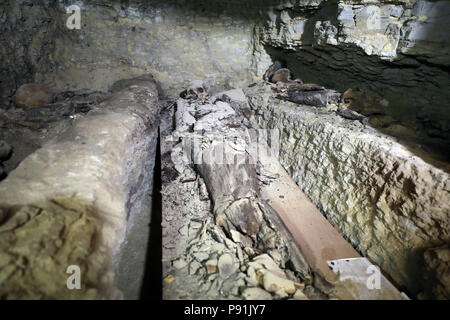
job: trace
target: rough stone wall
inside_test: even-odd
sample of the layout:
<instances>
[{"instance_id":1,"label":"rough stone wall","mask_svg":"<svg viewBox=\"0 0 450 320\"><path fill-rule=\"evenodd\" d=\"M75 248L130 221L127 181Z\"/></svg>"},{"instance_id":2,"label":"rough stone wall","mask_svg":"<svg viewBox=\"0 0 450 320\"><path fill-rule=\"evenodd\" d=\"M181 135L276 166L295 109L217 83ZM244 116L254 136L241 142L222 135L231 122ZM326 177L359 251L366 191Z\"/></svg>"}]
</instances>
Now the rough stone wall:
<instances>
[{"instance_id":1,"label":"rough stone wall","mask_svg":"<svg viewBox=\"0 0 450 320\"><path fill-rule=\"evenodd\" d=\"M450 41L446 28L450 12L448 1L402 0L393 1L321 0L202 1L170 0L97 2L93 1L21 0L3 2L0 6L0 25L2 29L1 68L2 82L0 88L3 104L7 104L19 85L29 81L44 82L53 90L76 89L88 86L92 89L105 90L116 80L151 72L169 95L176 95L187 82L196 78L209 79L218 89L243 86L262 74L272 58L282 57L288 60L290 68L305 81L314 82L344 91L349 88L360 88L382 95L385 112L415 131L443 139L442 143L447 143L450 136L450 112L446 102L450 99L449 55ZM64 26L68 15L64 9L72 3L81 6L82 30L69 30Z\"/></svg>"},{"instance_id":2,"label":"rough stone wall","mask_svg":"<svg viewBox=\"0 0 450 320\"><path fill-rule=\"evenodd\" d=\"M7 45L0 51L2 74L8 75L5 81L9 79L12 84L0 84L5 96L12 96L19 85L30 81L43 82L56 91L85 88L105 91L115 81L151 72L167 93L175 95L190 81L198 78L210 80L213 87L229 88L251 82L258 71L259 53L253 50L253 31L260 4L254 1L247 2L233 1L186 1L182 0L162 1L65 1L50 0L44 1L21 0L17 1L5 1L0 4L0 10L3 14L0 23L2 30L9 31L1 35ZM81 30L69 30L66 26L66 7L74 3L81 7ZM14 60L18 52L20 61Z\"/></svg>"},{"instance_id":3,"label":"rough stone wall","mask_svg":"<svg viewBox=\"0 0 450 320\"><path fill-rule=\"evenodd\" d=\"M115 284L116 267L120 258L117 254L122 241L127 240L127 217L133 219L138 212L147 209L147 195L145 191L152 179L152 167L155 156L158 121L158 92L151 77L143 77L133 82L131 87L123 88L84 117L78 120L63 133L26 158L0 185L0 299L113 299L122 297L122 293ZM69 275L65 272L70 265L77 265L81 271L81 290L69 290L66 286Z\"/></svg>"},{"instance_id":4,"label":"rough stone wall","mask_svg":"<svg viewBox=\"0 0 450 320\"><path fill-rule=\"evenodd\" d=\"M423 253L426 249L450 243L450 179L449 174L427 163L390 138L372 133L358 121L347 120L329 112L277 100L267 85L259 85L247 90L250 102L255 110L257 123L264 128L278 128L280 132L280 161L296 182L326 216L349 240L358 250L391 276L396 283L407 288L407 292L413 297L417 294L422 298L434 296L424 288L432 286L433 277L427 280ZM447 276L441 271L441 279L437 284L441 289L434 290L439 298L449 298L448 286L442 286ZM437 266L439 262L433 262L432 266Z\"/></svg>"},{"instance_id":5,"label":"rough stone wall","mask_svg":"<svg viewBox=\"0 0 450 320\"><path fill-rule=\"evenodd\" d=\"M1 1L0 7L0 106L6 106L11 103L13 95L20 85L34 81L35 74L41 72L46 72L50 73L56 70L54 63L50 60L54 49L54 39L58 25L54 23L53 17L55 13L54 8L49 5L47 1L39 5L34 5L36 1Z\"/></svg>"},{"instance_id":6,"label":"rough stone wall","mask_svg":"<svg viewBox=\"0 0 450 320\"><path fill-rule=\"evenodd\" d=\"M325 0L292 1L287 0L269 11L264 22L258 26L256 36L274 58L285 58L297 76L308 82L313 82L343 91L349 88L359 88L382 96L385 112L417 131L432 136L442 138L445 144L450 136L450 112L448 106L450 87L449 67L450 61L450 38L447 31L450 18L450 3L446 1L400 0L395 1Z\"/></svg>"}]
</instances>

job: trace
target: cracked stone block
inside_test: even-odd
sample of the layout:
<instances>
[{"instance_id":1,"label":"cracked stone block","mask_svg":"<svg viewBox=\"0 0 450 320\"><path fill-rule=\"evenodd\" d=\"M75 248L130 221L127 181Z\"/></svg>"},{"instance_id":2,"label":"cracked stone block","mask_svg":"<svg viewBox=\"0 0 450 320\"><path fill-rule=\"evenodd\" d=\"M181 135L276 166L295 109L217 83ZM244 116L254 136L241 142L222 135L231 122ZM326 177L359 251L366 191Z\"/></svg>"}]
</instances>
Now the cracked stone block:
<instances>
[{"instance_id":1,"label":"cracked stone block","mask_svg":"<svg viewBox=\"0 0 450 320\"><path fill-rule=\"evenodd\" d=\"M0 251L2 275L0 290L0 297L6 299L117 299L123 297L123 293L115 281L120 278L116 271L121 243L127 240L127 219L132 219L136 212L145 207L147 182L152 179L152 171L146 171L155 157L157 129L159 119L158 94L154 81L149 77L135 85L116 92L106 101L97 106L86 116L75 121L72 126L26 158L0 185ZM81 279L81 290L69 290L67 283L69 276L66 272L71 265L79 267Z\"/></svg>"},{"instance_id":2,"label":"cracked stone block","mask_svg":"<svg viewBox=\"0 0 450 320\"><path fill-rule=\"evenodd\" d=\"M278 100L267 86L255 87L246 89L252 109L256 111L255 122L263 128L278 128L283 132L280 136L280 162L299 186L337 229L364 255L376 263L399 284L406 287L410 295L418 294L433 282L440 286L436 278L425 278L422 250L446 243L450 232L450 180L448 169L416 149L409 149L393 138L379 132L360 122L341 118L332 111L321 112L316 109ZM442 298L447 295L439 289L436 297Z\"/></svg>"}]
</instances>

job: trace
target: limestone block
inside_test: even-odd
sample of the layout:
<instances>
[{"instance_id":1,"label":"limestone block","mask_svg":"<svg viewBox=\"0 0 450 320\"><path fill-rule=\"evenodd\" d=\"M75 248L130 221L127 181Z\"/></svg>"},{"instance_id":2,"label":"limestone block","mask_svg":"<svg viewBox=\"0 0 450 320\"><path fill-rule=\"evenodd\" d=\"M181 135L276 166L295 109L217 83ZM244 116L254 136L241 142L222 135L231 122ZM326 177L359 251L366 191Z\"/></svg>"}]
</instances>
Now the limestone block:
<instances>
[{"instance_id":1,"label":"limestone block","mask_svg":"<svg viewBox=\"0 0 450 320\"><path fill-rule=\"evenodd\" d=\"M378 265L399 284L407 288L406 293L412 297L425 289L426 282L436 281L424 279L422 250L449 242L450 236L450 177L448 172L426 161L391 138L369 131L360 122L343 119L331 112L323 112L276 99L268 86L256 86L246 90L252 108L255 112L255 119L261 128L280 129L280 162L300 187L336 228L338 228L361 253ZM437 297L446 297L441 292Z\"/></svg>"},{"instance_id":2,"label":"limestone block","mask_svg":"<svg viewBox=\"0 0 450 320\"><path fill-rule=\"evenodd\" d=\"M147 187L142 184L152 172L147 172L146 165L155 155L158 120L158 95L154 81L137 81L134 85L114 93L112 97L91 111L86 117L76 120L71 127L29 156L0 185L0 297L4 299L115 299L123 296L114 283L116 260L119 246L125 235L127 224L127 216L143 199L139 189ZM81 289L71 291L67 286L69 266L79 266Z\"/></svg>"}]
</instances>

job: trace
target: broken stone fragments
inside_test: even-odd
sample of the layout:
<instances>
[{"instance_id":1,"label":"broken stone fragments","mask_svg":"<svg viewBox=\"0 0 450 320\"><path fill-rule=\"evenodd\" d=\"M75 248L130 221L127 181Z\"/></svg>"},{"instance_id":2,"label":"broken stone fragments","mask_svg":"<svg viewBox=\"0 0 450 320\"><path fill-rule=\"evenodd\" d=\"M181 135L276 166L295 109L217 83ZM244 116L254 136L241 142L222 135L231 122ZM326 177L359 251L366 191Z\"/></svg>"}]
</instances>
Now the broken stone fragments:
<instances>
[{"instance_id":1,"label":"broken stone fragments","mask_svg":"<svg viewBox=\"0 0 450 320\"><path fill-rule=\"evenodd\" d=\"M251 287L244 289L242 293L243 298L247 300L272 300L273 298L271 294L261 288L257 287Z\"/></svg>"},{"instance_id":2,"label":"broken stone fragments","mask_svg":"<svg viewBox=\"0 0 450 320\"><path fill-rule=\"evenodd\" d=\"M173 298L182 296L186 298L201 297L259 299L294 299L295 292L305 287L304 283L311 283L310 270L298 251L291 244L290 235L276 218L274 213L258 197L258 165L225 164L217 165L213 163L193 162L196 158L189 140L198 137L199 131L204 133L202 140L207 136L208 143L201 149L203 157L221 148L211 132L217 132L223 141L231 145L230 154L239 154L248 147L248 124L238 110L245 109L250 110L242 90L235 90L214 96L208 103L198 99L181 99L177 102L176 127L171 140L178 142L171 151L171 158L177 171L182 173L177 179L169 183L170 187L193 195L190 199L185 198L183 208L178 209L174 207L165 211L162 216L172 216L172 209L187 219L193 219L197 214L194 206L202 200L214 207L202 217L202 223L198 225L188 223L183 233L177 232L178 239L171 250L164 253L164 257L177 249L178 254L170 260L171 264L165 270L177 279L171 284L166 284L166 297ZM164 222L164 230L169 230L179 222L180 218ZM192 176L192 181L185 181L188 176ZM229 130L232 123L234 130ZM171 199L168 194L164 199ZM230 131L234 132L232 137Z\"/></svg>"},{"instance_id":3,"label":"broken stone fragments","mask_svg":"<svg viewBox=\"0 0 450 320\"><path fill-rule=\"evenodd\" d=\"M260 226L257 216L262 216L262 213L256 211L260 210L257 204L254 200L247 198L242 198L244 199L239 199L233 202L224 210L218 209L215 214L216 214L216 223L220 226L224 227L228 232L232 228L236 229L245 235L252 237L258 233Z\"/></svg>"},{"instance_id":4,"label":"broken stone fragments","mask_svg":"<svg viewBox=\"0 0 450 320\"><path fill-rule=\"evenodd\" d=\"M238 270L239 266L239 264L237 264L233 255L227 253L222 255L221 255L218 261L217 268L218 266L219 275L223 278L225 279L229 277Z\"/></svg>"},{"instance_id":5,"label":"broken stone fragments","mask_svg":"<svg viewBox=\"0 0 450 320\"><path fill-rule=\"evenodd\" d=\"M256 279L258 283L262 284L265 290L272 293L276 293L282 290L287 294L293 294L296 290L294 281L288 279L284 272L278 265L270 256L266 254L261 255L257 256L249 263L249 269L252 268L253 270L249 272L252 277L256 275ZM256 280L254 278L250 280L253 282Z\"/></svg>"},{"instance_id":6,"label":"broken stone fragments","mask_svg":"<svg viewBox=\"0 0 450 320\"><path fill-rule=\"evenodd\" d=\"M425 248L433 242L437 245L443 241L442 234L448 234L448 183L448 174L439 168L427 163L390 138L360 131L367 129L357 121L353 123L343 120L331 113L296 105L277 99L269 87L261 83L256 86L246 89L252 109L255 113L255 122L264 128L278 128L283 131L281 136L286 142L281 146L280 161L297 183L314 202L346 237L357 243L357 249L388 273L397 283L411 289L411 293L423 281L424 273L417 273L410 269L410 252L416 252L418 265L423 262L420 268L424 269L426 262L419 248ZM353 190L351 185L357 185L366 189L366 194L376 194L379 190L383 191L378 204L373 205L378 213L375 227L363 219L360 212L371 212L372 205L367 206ZM318 173L329 171L330 165L339 169L332 187L326 184L317 189L321 181L316 179ZM429 286L445 287L439 285L437 268L431 267L429 271L430 275L425 282ZM394 120L390 117L373 115L370 120L371 124L376 121L376 126L387 126ZM408 212L408 219L402 217L396 210L392 211L392 204L402 198L401 212ZM410 190L416 190L413 197L408 196L403 186L410 183L414 185ZM368 169L371 184L365 184L361 175ZM391 239L393 229L400 230L403 236ZM347 166L349 158L354 165L356 171L349 172ZM367 231L361 232L354 229L355 222ZM380 238L387 244L382 248L377 248ZM320 146L311 148L311 142L319 142ZM383 188L388 177L390 189ZM329 141L334 141L333 149L328 149ZM436 296L444 296L442 291L436 290ZM372 237L365 237L360 234L376 234ZM325 190L329 194L323 197ZM313 166L311 161L318 162ZM380 167L386 168L379 172ZM353 214L353 220L349 220Z\"/></svg>"}]
</instances>

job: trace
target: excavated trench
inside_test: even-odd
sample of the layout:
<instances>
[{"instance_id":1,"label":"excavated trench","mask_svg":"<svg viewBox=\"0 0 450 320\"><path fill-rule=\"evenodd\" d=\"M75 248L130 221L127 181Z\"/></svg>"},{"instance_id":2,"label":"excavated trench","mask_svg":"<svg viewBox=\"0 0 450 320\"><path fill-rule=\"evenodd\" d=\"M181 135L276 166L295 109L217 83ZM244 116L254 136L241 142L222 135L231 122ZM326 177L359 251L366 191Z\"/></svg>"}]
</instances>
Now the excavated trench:
<instances>
[{"instance_id":1,"label":"excavated trench","mask_svg":"<svg viewBox=\"0 0 450 320\"><path fill-rule=\"evenodd\" d=\"M448 35L441 31L449 18L450 6L444 1L376 1L367 5L356 1L227 1L112 1L107 4L79 1L83 22L80 30L66 29L66 2L20 0L0 3L1 52L0 167L0 299L282 299L449 299L450 278L450 204ZM304 83L274 80L265 73L277 59ZM68 284L68 267L80 269L82 289L72 290ZM372 265L380 269L381 289L372 290L367 283ZM187 87L193 79L205 80L192 83L203 88L194 94ZM372 27L374 15L380 25Z\"/></svg>"}]
</instances>

